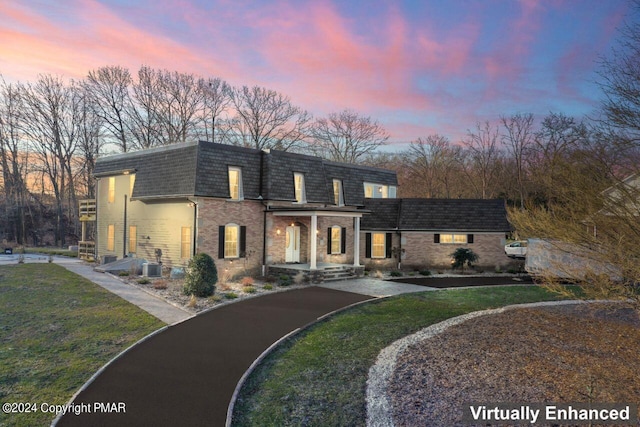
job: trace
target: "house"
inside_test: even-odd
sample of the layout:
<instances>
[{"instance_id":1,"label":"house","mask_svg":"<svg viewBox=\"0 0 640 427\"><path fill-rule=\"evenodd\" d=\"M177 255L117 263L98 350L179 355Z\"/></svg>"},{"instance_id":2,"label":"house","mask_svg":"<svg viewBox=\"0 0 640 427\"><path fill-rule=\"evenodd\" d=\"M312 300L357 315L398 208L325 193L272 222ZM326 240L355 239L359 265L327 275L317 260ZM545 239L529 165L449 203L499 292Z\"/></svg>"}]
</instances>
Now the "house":
<instances>
[{"instance_id":1,"label":"house","mask_svg":"<svg viewBox=\"0 0 640 427\"><path fill-rule=\"evenodd\" d=\"M335 273L361 274L365 263L392 265L393 248L403 252L402 264L422 267L448 263L448 255L456 245L473 245L483 263L494 265L505 263L497 252L503 252L504 234L509 230L503 201L456 201L397 199L397 179L395 171L328 161L317 157L274 150L259 150L201 141L196 143L183 143L99 158L94 172L97 180L95 253L98 259L136 257L154 261L159 253L164 265L177 266L185 265L194 253L203 252L214 257L219 272L230 275L305 271L319 277Z\"/></svg>"},{"instance_id":2,"label":"house","mask_svg":"<svg viewBox=\"0 0 640 427\"><path fill-rule=\"evenodd\" d=\"M506 234L512 230L507 218L504 200L457 199L366 199L365 208L371 213L363 218L361 226L365 250L364 264L390 268L407 267L419 269L426 266L441 268L451 267L451 254L458 246L472 249L479 257L477 265L487 268L502 268L513 263L504 253Z\"/></svg>"},{"instance_id":3,"label":"house","mask_svg":"<svg viewBox=\"0 0 640 427\"><path fill-rule=\"evenodd\" d=\"M99 158L95 170L97 181L97 222L96 253L99 258L133 256L154 260L158 251L162 253L162 262L166 265L185 265L195 252L205 252L215 257L218 269L230 274L261 271L280 265L307 265L309 271L321 270L328 265L339 265L362 271L360 263L360 220L366 213L364 207L365 197L396 197L397 183L396 172L381 169L333 162L316 157L273 150L258 150L200 141L196 143L185 143Z\"/></svg>"}]
</instances>

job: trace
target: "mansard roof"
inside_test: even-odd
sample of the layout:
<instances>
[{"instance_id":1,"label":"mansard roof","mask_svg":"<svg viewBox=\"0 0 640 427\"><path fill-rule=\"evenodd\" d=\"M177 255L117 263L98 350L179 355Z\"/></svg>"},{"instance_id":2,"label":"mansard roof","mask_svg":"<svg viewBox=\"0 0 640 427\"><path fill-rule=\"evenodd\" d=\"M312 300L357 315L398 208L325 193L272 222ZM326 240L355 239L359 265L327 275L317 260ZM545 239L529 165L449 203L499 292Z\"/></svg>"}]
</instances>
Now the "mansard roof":
<instances>
[{"instance_id":1,"label":"mansard roof","mask_svg":"<svg viewBox=\"0 0 640 427\"><path fill-rule=\"evenodd\" d=\"M505 201L497 199L366 199L365 209L370 210L371 214L363 217L361 228L367 230L435 231L493 232L507 232L512 229L507 219Z\"/></svg>"},{"instance_id":2,"label":"mansard roof","mask_svg":"<svg viewBox=\"0 0 640 427\"><path fill-rule=\"evenodd\" d=\"M364 202L364 182L368 182L386 185L397 185L396 172L377 168L328 161L318 157L274 150L264 151L248 148L200 141L196 143L184 143L99 158L94 172L96 177L108 176L125 172L135 172L136 176L133 198L154 198L195 196L229 198L228 167L239 167L242 171L244 199L256 199L290 201L295 200L293 175L296 171L305 175L306 198L309 203L334 204L333 179L342 180L345 204L351 206L362 206Z\"/></svg>"}]
</instances>

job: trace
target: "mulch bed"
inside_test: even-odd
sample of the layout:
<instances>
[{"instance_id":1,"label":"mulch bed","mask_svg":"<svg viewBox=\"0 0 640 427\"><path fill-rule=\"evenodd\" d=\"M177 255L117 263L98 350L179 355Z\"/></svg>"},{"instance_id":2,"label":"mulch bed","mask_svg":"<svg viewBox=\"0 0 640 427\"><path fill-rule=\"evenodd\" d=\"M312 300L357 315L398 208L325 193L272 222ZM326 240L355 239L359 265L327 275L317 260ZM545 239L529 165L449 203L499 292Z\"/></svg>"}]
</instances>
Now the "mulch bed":
<instances>
[{"instance_id":1,"label":"mulch bed","mask_svg":"<svg viewBox=\"0 0 640 427\"><path fill-rule=\"evenodd\" d=\"M436 288L446 288L459 287L478 286L505 285L514 284L533 284L531 276L517 276L507 277L503 276L469 277L411 277L389 280L393 282L405 283Z\"/></svg>"},{"instance_id":2,"label":"mulch bed","mask_svg":"<svg viewBox=\"0 0 640 427\"><path fill-rule=\"evenodd\" d=\"M440 425L455 426L462 425L463 404L470 402L500 403L507 402L530 404L546 402L569 403L583 402L640 404L640 357L637 352L640 341L640 318L636 311L613 304L582 304L552 307L510 310L504 313L479 317L450 328L446 332L411 348L399 357L390 389L395 425Z\"/></svg>"}]
</instances>

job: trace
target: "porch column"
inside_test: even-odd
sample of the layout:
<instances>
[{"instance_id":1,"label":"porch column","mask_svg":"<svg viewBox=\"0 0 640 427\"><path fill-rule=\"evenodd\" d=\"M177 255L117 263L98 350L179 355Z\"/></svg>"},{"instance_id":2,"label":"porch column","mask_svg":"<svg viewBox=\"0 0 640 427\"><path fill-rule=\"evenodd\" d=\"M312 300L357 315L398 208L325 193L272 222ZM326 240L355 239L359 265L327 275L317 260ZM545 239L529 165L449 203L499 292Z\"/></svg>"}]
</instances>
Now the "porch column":
<instances>
[{"instance_id":1,"label":"porch column","mask_svg":"<svg viewBox=\"0 0 640 427\"><path fill-rule=\"evenodd\" d=\"M360 217L355 217L354 230L354 264L352 264L356 267L360 266L359 262L360 240Z\"/></svg>"},{"instance_id":2,"label":"porch column","mask_svg":"<svg viewBox=\"0 0 640 427\"><path fill-rule=\"evenodd\" d=\"M316 261L317 255L317 214L315 213L311 215L310 238L310 270L317 270L317 259Z\"/></svg>"}]
</instances>

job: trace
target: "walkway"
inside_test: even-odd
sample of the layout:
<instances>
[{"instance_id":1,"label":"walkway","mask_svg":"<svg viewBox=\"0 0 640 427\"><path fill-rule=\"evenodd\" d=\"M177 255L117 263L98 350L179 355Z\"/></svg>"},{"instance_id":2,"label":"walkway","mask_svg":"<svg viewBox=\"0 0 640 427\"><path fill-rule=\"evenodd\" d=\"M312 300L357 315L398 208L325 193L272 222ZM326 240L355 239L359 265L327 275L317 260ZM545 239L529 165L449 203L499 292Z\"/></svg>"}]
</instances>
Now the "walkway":
<instances>
[{"instance_id":1,"label":"walkway","mask_svg":"<svg viewBox=\"0 0 640 427\"><path fill-rule=\"evenodd\" d=\"M144 310L166 323L170 325L187 319L194 315L187 311L173 305L160 298L143 291L134 286L126 284L109 274L94 271L92 266L78 260L66 258L54 258L54 262L104 288Z\"/></svg>"},{"instance_id":2,"label":"walkway","mask_svg":"<svg viewBox=\"0 0 640 427\"><path fill-rule=\"evenodd\" d=\"M87 403L92 409L94 402L123 402L126 406L126 413L84 413L79 416L69 413L60 419L58 426L92 425L135 426L144 425L167 426L181 425L196 426L224 426L227 407L237 383L254 360L275 341L286 334L315 320L322 315L351 304L369 299L367 296L317 287L301 289L271 294L226 305L170 327L134 347L112 363L85 389L75 399L74 404Z\"/></svg>"}]
</instances>

